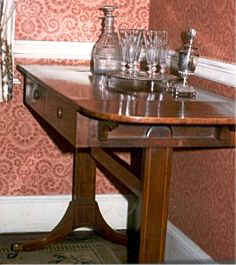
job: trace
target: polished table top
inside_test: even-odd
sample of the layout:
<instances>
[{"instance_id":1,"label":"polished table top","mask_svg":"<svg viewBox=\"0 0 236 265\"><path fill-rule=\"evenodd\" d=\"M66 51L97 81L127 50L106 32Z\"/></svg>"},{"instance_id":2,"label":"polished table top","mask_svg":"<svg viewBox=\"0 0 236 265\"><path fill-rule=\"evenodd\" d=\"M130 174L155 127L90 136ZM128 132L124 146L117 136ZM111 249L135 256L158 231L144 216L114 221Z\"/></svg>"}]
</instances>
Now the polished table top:
<instances>
[{"instance_id":1,"label":"polished table top","mask_svg":"<svg viewBox=\"0 0 236 265\"><path fill-rule=\"evenodd\" d=\"M102 88L97 85L92 75L86 67L75 66L75 67L70 66L24 65L25 66L18 65L18 69L22 72L32 77L40 84L51 88L63 98L71 103L73 107L81 113L95 118L125 123L150 124L175 124L182 125L186 124L201 125L231 125L236 124L235 109L235 101L203 90L197 90L198 94L196 98L174 98L170 93L150 92L145 88L139 91L133 91L132 86L127 83L124 89L120 86L118 90L114 87Z\"/></svg>"}]
</instances>

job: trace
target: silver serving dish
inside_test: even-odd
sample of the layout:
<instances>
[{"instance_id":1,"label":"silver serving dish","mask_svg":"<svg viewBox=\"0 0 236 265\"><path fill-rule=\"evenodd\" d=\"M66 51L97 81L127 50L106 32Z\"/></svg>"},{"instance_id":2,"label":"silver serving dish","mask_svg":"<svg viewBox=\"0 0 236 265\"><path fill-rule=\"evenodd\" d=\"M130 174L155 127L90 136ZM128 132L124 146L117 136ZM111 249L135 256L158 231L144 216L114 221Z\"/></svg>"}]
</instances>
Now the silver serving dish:
<instances>
[{"instance_id":1,"label":"silver serving dish","mask_svg":"<svg viewBox=\"0 0 236 265\"><path fill-rule=\"evenodd\" d=\"M179 79L177 76L169 74L165 74L165 75L158 74L151 76L150 76L145 72L138 72L138 73L134 75L130 75L129 73L117 72L112 72L107 75L107 84L109 88L121 91L127 90L125 91L146 92L156 92L154 91L161 92L172 92L172 88L174 83L176 83Z\"/></svg>"}]
</instances>

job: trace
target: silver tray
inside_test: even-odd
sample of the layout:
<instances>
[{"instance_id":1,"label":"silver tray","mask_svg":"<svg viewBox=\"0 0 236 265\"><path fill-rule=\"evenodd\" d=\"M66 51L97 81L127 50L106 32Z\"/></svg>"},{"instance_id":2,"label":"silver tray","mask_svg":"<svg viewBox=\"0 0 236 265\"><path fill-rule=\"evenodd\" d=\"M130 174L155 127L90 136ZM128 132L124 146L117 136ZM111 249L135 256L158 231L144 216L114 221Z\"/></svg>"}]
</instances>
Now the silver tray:
<instances>
[{"instance_id":1,"label":"silver tray","mask_svg":"<svg viewBox=\"0 0 236 265\"><path fill-rule=\"evenodd\" d=\"M153 76L150 77L146 72L140 72L135 75L131 75L128 73L116 72L112 72L107 75L108 79L107 81L108 87L114 90L118 90L120 91L125 90L126 92L130 91L151 92L157 91L157 92L161 90L162 91L171 92L172 90L172 84L176 83L179 79L177 76L169 74L161 75L162 74L157 74Z\"/></svg>"},{"instance_id":2,"label":"silver tray","mask_svg":"<svg viewBox=\"0 0 236 265\"><path fill-rule=\"evenodd\" d=\"M172 80L176 80L179 78L174 75L168 74L160 74L158 73L151 76L149 76L147 72L141 71L135 74L131 74L126 72L127 73L119 72L112 72L108 74L108 77L113 77L121 79L130 80L148 81L161 81L165 80L168 81Z\"/></svg>"}]
</instances>

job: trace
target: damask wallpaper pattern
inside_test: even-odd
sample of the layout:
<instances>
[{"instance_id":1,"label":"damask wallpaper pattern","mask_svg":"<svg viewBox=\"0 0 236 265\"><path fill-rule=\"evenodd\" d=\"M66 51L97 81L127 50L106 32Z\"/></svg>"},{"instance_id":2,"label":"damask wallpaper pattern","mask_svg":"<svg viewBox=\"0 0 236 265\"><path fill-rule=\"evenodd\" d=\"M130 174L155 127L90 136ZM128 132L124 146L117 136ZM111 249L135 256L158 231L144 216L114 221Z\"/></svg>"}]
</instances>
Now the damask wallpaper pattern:
<instances>
[{"instance_id":1,"label":"damask wallpaper pattern","mask_svg":"<svg viewBox=\"0 0 236 265\"><path fill-rule=\"evenodd\" d=\"M123 27L130 27L145 28L148 26L149 12L149 0L18 0L17 5L17 14L21 14L16 17L16 39L23 40L38 40L71 41L96 41L100 33L102 12L98 9L107 4L116 5L119 8L115 11L116 19L116 25Z\"/></svg>"},{"instance_id":2,"label":"damask wallpaper pattern","mask_svg":"<svg viewBox=\"0 0 236 265\"><path fill-rule=\"evenodd\" d=\"M235 6L236 4L234 0L183 0L179 1L173 0L158 0L160 1L151 0L150 17L150 27L164 29L168 30L170 40L169 44L172 49L179 49L182 45L181 33L187 28L191 27L196 29L198 33L196 40L197 41L196 46L198 47L200 55L211 58L229 62L236 63L234 35L235 31Z\"/></svg>"},{"instance_id":3,"label":"damask wallpaper pattern","mask_svg":"<svg viewBox=\"0 0 236 265\"><path fill-rule=\"evenodd\" d=\"M175 153L170 190L169 215L170 221L173 223L218 262L227 260L230 261L235 260L235 222L236 218L235 207L235 150L229 149L220 149L218 150L196 150L180 152Z\"/></svg>"},{"instance_id":4,"label":"damask wallpaper pattern","mask_svg":"<svg viewBox=\"0 0 236 265\"><path fill-rule=\"evenodd\" d=\"M0 104L0 111L1 115L0 122L0 170L1 174L0 181L0 195L23 195L50 194L67 193L71 185L69 177L72 171L70 155L66 155L62 156L60 151L41 128L38 123L26 109L22 104L22 86L14 86L14 96L13 100L6 104Z\"/></svg>"}]
</instances>

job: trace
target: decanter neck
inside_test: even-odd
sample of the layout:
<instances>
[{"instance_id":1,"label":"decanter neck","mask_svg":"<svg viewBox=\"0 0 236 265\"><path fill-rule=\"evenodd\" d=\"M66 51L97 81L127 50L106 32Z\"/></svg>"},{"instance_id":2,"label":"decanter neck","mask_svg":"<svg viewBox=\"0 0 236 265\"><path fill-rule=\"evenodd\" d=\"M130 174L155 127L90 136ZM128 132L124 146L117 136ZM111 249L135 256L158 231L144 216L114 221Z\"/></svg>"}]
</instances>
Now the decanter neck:
<instances>
[{"instance_id":1,"label":"decanter neck","mask_svg":"<svg viewBox=\"0 0 236 265\"><path fill-rule=\"evenodd\" d=\"M114 16L106 16L104 19L104 32L106 33L110 33L114 32Z\"/></svg>"},{"instance_id":2,"label":"decanter neck","mask_svg":"<svg viewBox=\"0 0 236 265\"><path fill-rule=\"evenodd\" d=\"M104 32L106 33L110 33L114 32L114 20L113 11L118 8L115 6L114 6L107 5L100 9L104 12Z\"/></svg>"}]
</instances>

